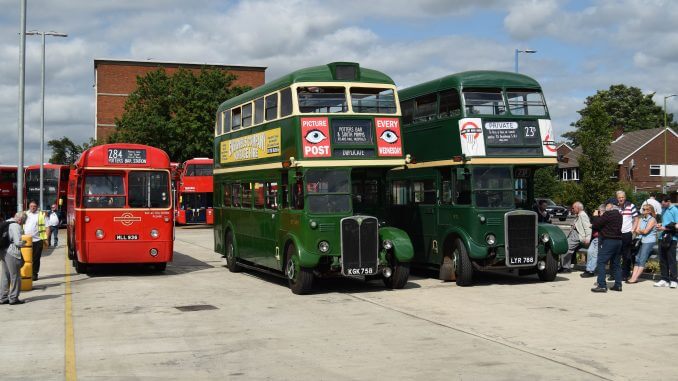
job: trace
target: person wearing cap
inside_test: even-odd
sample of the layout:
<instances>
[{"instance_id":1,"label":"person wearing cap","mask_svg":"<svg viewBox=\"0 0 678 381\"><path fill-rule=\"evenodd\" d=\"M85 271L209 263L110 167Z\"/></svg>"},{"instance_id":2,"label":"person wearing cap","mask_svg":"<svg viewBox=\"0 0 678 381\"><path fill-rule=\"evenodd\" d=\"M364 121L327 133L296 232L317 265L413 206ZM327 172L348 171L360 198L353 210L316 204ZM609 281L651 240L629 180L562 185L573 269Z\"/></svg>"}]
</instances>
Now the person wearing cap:
<instances>
[{"instance_id":1,"label":"person wearing cap","mask_svg":"<svg viewBox=\"0 0 678 381\"><path fill-rule=\"evenodd\" d=\"M622 285L620 261L621 257L622 235L621 231L623 219L618 207L609 202L606 206L606 211L601 215L600 210L595 211L592 218L592 228L599 231L599 248L598 252L596 273L597 277L597 285L590 291L598 293L607 292L607 286L605 278L605 267L607 262L611 262L611 272L614 278L614 285L610 289L614 291L622 292Z\"/></svg>"}]
</instances>

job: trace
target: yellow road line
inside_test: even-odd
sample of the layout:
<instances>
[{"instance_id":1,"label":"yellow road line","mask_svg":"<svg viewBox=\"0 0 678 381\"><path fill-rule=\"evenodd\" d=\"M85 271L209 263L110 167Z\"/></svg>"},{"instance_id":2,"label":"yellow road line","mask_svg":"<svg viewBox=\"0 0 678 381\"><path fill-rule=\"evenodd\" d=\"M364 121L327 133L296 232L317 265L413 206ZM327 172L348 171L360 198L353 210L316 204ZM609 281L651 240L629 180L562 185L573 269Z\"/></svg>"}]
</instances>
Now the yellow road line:
<instances>
[{"instance_id":1,"label":"yellow road line","mask_svg":"<svg viewBox=\"0 0 678 381\"><path fill-rule=\"evenodd\" d=\"M71 284L71 268L67 253L66 252L65 259L65 340L65 381L77 381L75 351L75 345L73 324L72 311Z\"/></svg>"}]
</instances>

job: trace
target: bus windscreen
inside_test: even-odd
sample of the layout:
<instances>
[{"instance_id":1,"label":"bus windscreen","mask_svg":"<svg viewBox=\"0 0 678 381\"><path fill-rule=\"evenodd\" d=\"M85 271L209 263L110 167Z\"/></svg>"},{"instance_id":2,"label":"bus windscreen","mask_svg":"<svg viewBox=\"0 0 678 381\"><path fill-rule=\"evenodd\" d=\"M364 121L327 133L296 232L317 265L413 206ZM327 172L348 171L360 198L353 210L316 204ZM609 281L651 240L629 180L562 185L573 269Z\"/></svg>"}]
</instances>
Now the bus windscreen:
<instances>
[{"instance_id":1,"label":"bus windscreen","mask_svg":"<svg viewBox=\"0 0 678 381\"><path fill-rule=\"evenodd\" d=\"M169 182L168 173L163 171L135 171L129 173L129 183L128 188L129 192L129 206L133 208L164 208L168 207L170 203L169 190Z\"/></svg>"},{"instance_id":2,"label":"bus windscreen","mask_svg":"<svg viewBox=\"0 0 678 381\"><path fill-rule=\"evenodd\" d=\"M84 206L88 208L125 208L125 198L123 174L88 174L85 179L85 185Z\"/></svg>"},{"instance_id":3,"label":"bus windscreen","mask_svg":"<svg viewBox=\"0 0 678 381\"><path fill-rule=\"evenodd\" d=\"M353 111L357 113L372 113L395 114L397 111L394 92L392 89L368 88L364 88L351 88L350 93Z\"/></svg>"}]
</instances>

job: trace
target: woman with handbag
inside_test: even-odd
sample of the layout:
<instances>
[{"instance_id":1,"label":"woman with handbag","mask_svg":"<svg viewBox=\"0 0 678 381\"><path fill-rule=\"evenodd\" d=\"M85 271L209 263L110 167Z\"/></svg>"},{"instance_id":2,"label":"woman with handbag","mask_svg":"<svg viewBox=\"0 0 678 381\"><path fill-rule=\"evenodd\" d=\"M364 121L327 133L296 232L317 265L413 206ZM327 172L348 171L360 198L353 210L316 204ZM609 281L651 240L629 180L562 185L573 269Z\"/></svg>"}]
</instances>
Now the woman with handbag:
<instances>
[{"instance_id":1,"label":"woman with handbag","mask_svg":"<svg viewBox=\"0 0 678 381\"><path fill-rule=\"evenodd\" d=\"M646 263L657 241L657 229L656 213L653 206L648 203L642 206L642 217L635 232L638 235L640 247L636 256L636 260L631 277L625 282L629 284L637 283L639 277L642 273Z\"/></svg>"}]
</instances>

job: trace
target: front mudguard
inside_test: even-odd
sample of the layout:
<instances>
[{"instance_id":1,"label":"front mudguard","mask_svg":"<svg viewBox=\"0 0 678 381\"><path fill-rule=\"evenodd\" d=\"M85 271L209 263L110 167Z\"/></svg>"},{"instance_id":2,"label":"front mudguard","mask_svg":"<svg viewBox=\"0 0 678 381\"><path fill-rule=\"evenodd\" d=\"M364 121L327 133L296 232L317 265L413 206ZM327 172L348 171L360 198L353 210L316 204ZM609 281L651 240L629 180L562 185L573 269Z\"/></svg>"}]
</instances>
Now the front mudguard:
<instances>
[{"instance_id":1,"label":"front mudguard","mask_svg":"<svg viewBox=\"0 0 678 381\"><path fill-rule=\"evenodd\" d=\"M400 229L393 227L383 227L379 229L379 246L383 248L383 242L386 240L392 241L393 245L392 251L396 259L400 262L410 262L414 256L414 250L410 239L406 232Z\"/></svg>"},{"instance_id":2,"label":"front mudguard","mask_svg":"<svg viewBox=\"0 0 678 381\"><path fill-rule=\"evenodd\" d=\"M287 234L284 239L285 245L284 250L281 254L281 261L282 266L281 271L283 271L285 267L287 249L290 244L294 245L295 250L298 257L300 266L307 268L316 268L318 265L321 256L319 254L312 252L306 250L302 244L301 246L301 241L296 235L292 234Z\"/></svg>"},{"instance_id":3,"label":"front mudguard","mask_svg":"<svg viewBox=\"0 0 678 381\"><path fill-rule=\"evenodd\" d=\"M553 254L558 256L562 255L566 253L568 249L567 238L561 229L557 226L547 223L543 223L538 225L538 237L540 244L546 246L544 247L545 253L549 248ZM546 244L541 243L541 236L545 233L549 235L549 241L545 243Z\"/></svg>"}]
</instances>

